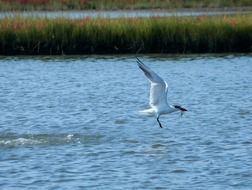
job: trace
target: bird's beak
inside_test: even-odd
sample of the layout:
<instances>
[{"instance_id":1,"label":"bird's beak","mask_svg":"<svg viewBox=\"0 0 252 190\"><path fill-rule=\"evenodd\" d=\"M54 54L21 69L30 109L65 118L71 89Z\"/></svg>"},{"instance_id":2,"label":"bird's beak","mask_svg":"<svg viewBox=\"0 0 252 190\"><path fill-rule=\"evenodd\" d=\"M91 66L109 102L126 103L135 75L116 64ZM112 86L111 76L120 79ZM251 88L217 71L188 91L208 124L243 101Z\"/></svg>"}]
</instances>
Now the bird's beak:
<instances>
[{"instance_id":1,"label":"bird's beak","mask_svg":"<svg viewBox=\"0 0 252 190\"><path fill-rule=\"evenodd\" d=\"M182 107L179 108L181 112L183 112L188 111L188 110Z\"/></svg>"}]
</instances>

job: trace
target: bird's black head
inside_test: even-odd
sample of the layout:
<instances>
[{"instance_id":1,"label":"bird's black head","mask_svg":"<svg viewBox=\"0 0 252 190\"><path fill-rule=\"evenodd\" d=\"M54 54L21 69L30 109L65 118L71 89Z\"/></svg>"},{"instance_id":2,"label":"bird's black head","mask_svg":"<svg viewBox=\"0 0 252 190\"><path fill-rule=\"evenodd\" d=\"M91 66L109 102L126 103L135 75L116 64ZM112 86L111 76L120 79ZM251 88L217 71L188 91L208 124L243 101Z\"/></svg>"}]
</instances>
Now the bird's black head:
<instances>
[{"instance_id":1,"label":"bird's black head","mask_svg":"<svg viewBox=\"0 0 252 190\"><path fill-rule=\"evenodd\" d=\"M174 109L175 108L182 112L189 111L187 109L182 107L179 105L174 105Z\"/></svg>"}]
</instances>

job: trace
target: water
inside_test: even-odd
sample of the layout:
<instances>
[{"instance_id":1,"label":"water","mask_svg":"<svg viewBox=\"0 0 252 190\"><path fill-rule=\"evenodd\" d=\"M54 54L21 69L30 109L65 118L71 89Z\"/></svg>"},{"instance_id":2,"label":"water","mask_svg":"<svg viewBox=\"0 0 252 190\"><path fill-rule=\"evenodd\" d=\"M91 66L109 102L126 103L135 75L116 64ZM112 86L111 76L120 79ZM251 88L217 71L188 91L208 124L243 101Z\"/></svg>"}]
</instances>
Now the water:
<instances>
[{"instance_id":1,"label":"water","mask_svg":"<svg viewBox=\"0 0 252 190\"><path fill-rule=\"evenodd\" d=\"M141 17L170 16L168 17L175 16L205 16L224 15L249 14L252 12L248 10L241 10L243 11L235 10L201 10L197 11L193 10L128 10L124 11L120 10L108 11L94 11L86 10L84 11L35 11L13 12L1 12L0 14L0 18L11 17L44 17L53 18L64 17L74 19L79 19L88 17L95 18L99 17L102 18L116 18L125 17L129 18L136 17Z\"/></svg>"},{"instance_id":2,"label":"water","mask_svg":"<svg viewBox=\"0 0 252 190\"><path fill-rule=\"evenodd\" d=\"M143 74L137 67L134 56L43 57L0 57L0 189L153 189L252 189L252 108L252 55L202 56L139 56L141 60L151 67L168 81L170 89L168 98L171 103L179 103L189 110L181 119L178 112L160 118L164 128L159 128L155 118L138 116L137 111L148 107L148 82Z\"/></svg>"}]
</instances>

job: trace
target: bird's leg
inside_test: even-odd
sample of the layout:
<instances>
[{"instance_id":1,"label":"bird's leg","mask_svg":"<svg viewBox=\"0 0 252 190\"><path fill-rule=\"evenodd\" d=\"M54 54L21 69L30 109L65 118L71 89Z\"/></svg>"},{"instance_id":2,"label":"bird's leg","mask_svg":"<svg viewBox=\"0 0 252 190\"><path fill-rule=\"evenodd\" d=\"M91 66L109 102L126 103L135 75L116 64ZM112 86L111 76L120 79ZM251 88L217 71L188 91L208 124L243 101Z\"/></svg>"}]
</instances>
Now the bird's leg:
<instances>
[{"instance_id":1,"label":"bird's leg","mask_svg":"<svg viewBox=\"0 0 252 190\"><path fill-rule=\"evenodd\" d=\"M159 120L159 116L157 117L157 121L159 124L160 128L163 128L162 125Z\"/></svg>"}]
</instances>

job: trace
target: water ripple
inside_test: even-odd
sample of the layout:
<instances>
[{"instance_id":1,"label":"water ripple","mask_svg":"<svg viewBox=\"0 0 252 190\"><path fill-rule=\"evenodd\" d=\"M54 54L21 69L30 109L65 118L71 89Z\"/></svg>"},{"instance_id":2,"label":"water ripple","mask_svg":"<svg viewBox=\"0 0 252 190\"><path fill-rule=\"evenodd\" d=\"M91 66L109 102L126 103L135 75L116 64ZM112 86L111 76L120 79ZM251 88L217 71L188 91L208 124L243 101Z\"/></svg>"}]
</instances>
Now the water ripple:
<instances>
[{"instance_id":1,"label":"water ripple","mask_svg":"<svg viewBox=\"0 0 252 190\"><path fill-rule=\"evenodd\" d=\"M74 144L78 143L83 144L91 144L100 143L104 136L100 135L89 135L69 134L37 134L33 135L0 135L0 147L3 146L16 146L37 145L55 145Z\"/></svg>"},{"instance_id":2,"label":"water ripple","mask_svg":"<svg viewBox=\"0 0 252 190\"><path fill-rule=\"evenodd\" d=\"M0 171L0 189L137 189L251 189L252 161L252 121L251 117L252 87L252 69L252 56L248 55L184 55L151 55L141 56L141 60L147 64L168 81L170 89L168 99L171 104L178 102L190 110L182 118L176 113L161 118L164 128L159 127L155 118L150 117L146 118L140 117L137 111L148 107L149 89L149 83L137 66L134 55L116 56L112 55L108 56L16 57L0 57Z\"/></svg>"}]
</instances>

